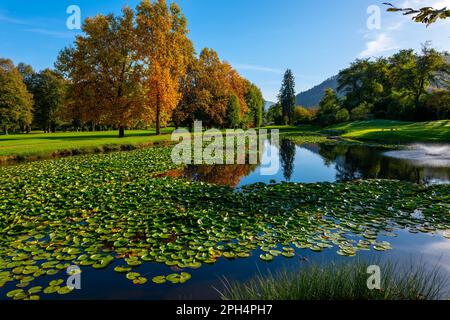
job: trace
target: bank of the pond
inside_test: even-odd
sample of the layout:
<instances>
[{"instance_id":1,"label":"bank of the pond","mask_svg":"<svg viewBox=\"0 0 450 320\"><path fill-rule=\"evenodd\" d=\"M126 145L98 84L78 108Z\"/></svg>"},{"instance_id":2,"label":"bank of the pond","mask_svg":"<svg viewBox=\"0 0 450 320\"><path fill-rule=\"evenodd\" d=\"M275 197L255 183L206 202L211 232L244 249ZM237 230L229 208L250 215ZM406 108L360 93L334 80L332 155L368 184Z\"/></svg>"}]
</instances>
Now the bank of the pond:
<instances>
[{"instance_id":1,"label":"bank of the pond","mask_svg":"<svg viewBox=\"0 0 450 320\"><path fill-rule=\"evenodd\" d=\"M168 178L158 178L156 174L177 168L170 160L170 148L152 148L142 150L50 160L0 168L0 293L14 299L37 299L42 296L51 297L71 293L63 284L66 267L77 264L83 270L108 274L108 270L115 270L107 283L114 283L115 279L126 279L141 290L157 290L158 285L177 284L195 281L192 270L214 265L224 260L244 259L256 256L259 261L267 263L280 259L293 259L306 251L319 254L324 252L343 257L357 256L365 252L388 252L393 249L387 238L396 236L397 230L407 230L412 234L431 234L444 241L450 234L450 219L448 214L450 199L450 186L444 185L427 187L403 182L374 180L339 183L250 185L238 192L228 187ZM156 266L144 273L139 269L147 264Z\"/></svg>"},{"instance_id":2,"label":"bank of the pond","mask_svg":"<svg viewBox=\"0 0 450 320\"><path fill-rule=\"evenodd\" d=\"M37 133L10 135L0 135L0 164L4 164L64 157L76 155L88 154L105 153L113 151L126 151L145 148L170 143L172 128L165 128L162 135L155 135L155 130L128 130L125 138L117 138L117 131L89 132L71 132L49 133Z\"/></svg>"},{"instance_id":3,"label":"bank of the pond","mask_svg":"<svg viewBox=\"0 0 450 320\"><path fill-rule=\"evenodd\" d=\"M427 122L407 122L387 120L373 120L369 121L362 121L339 124L326 128L325 132L329 134L336 134L340 135L344 138L351 139L355 139L365 141L375 141L383 143L404 143L425 142L450 143L450 120L446 120Z\"/></svg>"}]
</instances>

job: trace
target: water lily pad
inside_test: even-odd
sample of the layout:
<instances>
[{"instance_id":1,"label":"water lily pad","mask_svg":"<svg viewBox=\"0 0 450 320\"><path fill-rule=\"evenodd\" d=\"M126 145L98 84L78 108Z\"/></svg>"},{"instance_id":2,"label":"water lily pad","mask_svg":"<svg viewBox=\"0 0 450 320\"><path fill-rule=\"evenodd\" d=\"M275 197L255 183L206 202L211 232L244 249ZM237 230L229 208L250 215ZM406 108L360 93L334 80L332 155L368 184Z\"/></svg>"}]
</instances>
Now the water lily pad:
<instances>
[{"instance_id":1,"label":"water lily pad","mask_svg":"<svg viewBox=\"0 0 450 320\"><path fill-rule=\"evenodd\" d=\"M132 269L131 267L127 266L118 266L114 268L114 272L115 271L119 273L127 273L131 271Z\"/></svg>"},{"instance_id":2,"label":"water lily pad","mask_svg":"<svg viewBox=\"0 0 450 320\"><path fill-rule=\"evenodd\" d=\"M157 276L153 278L152 281L157 284L161 284L166 283L166 277L164 276Z\"/></svg>"},{"instance_id":3,"label":"water lily pad","mask_svg":"<svg viewBox=\"0 0 450 320\"><path fill-rule=\"evenodd\" d=\"M74 290L73 289L66 286L58 288L57 293L61 295L69 294L70 293Z\"/></svg>"},{"instance_id":4,"label":"water lily pad","mask_svg":"<svg viewBox=\"0 0 450 320\"><path fill-rule=\"evenodd\" d=\"M139 276L140 278L140 274L135 272L130 272L126 274L126 278L129 280L134 280L138 278Z\"/></svg>"},{"instance_id":5,"label":"water lily pad","mask_svg":"<svg viewBox=\"0 0 450 320\"><path fill-rule=\"evenodd\" d=\"M270 254L261 254L260 257L261 260L268 262L272 261L275 258Z\"/></svg>"}]
</instances>

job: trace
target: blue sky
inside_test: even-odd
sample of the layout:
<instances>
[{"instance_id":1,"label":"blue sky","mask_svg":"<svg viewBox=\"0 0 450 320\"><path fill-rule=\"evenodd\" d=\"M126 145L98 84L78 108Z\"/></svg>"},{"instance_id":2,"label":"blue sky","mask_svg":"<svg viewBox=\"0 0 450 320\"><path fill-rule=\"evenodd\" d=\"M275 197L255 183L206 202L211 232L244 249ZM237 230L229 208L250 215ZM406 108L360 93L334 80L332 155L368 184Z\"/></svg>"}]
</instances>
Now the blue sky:
<instances>
[{"instance_id":1,"label":"blue sky","mask_svg":"<svg viewBox=\"0 0 450 320\"><path fill-rule=\"evenodd\" d=\"M432 40L432 45L441 50L450 50L450 21L443 21L428 28L398 14L386 13L381 0L187 0L177 0L189 22L190 36L198 53L204 46L217 50L221 58L228 61L243 75L261 88L266 99L275 101L283 73L287 68L291 68L296 76L298 93L309 88L336 74L356 58L389 55L402 48L420 48L421 43ZM0 57L11 58L15 63L24 62L32 65L37 70L52 66L60 49L72 43L77 31L68 30L66 26L67 15L66 10L69 5L79 5L83 18L100 13L119 12L124 5L135 7L139 0L42 0L38 1L20 0L2 0L0 4ZM394 4L417 7L429 5L450 7L450 0L393 0ZM367 28L368 8L373 4L381 7L380 29Z\"/></svg>"}]
</instances>

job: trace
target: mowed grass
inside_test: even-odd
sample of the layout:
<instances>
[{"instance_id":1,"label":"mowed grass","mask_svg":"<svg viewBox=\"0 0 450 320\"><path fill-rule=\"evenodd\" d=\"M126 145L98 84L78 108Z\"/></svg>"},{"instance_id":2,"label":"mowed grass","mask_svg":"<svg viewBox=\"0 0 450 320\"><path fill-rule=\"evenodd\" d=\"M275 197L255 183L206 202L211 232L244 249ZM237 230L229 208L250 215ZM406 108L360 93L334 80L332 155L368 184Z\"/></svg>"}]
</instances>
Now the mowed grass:
<instances>
[{"instance_id":1,"label":"mowed grass","mask_svg":"<svg viewBox=\"0 0 450 320\"><path fill-rule=\"evenodd\" d=\"M365 121L353 122L335 125L327 128L328 131L341 131L342 137L347 138L361 140L366 140L382 142L398 142L402 143L409 142L450 142L450 120L445 120L429 122L408 122L385 120L373 120L371 121Z\"/></svg>"},{"instance_id":2,"label":"mowed grass","mask_svg":"<svg viewBox=\"0 0 450 320\"><path fill-rule=\"evenodd\" d=\"M162 135L156 136L154 130L146 130L126 131L126 137L122 138L118 138L118 131L88 132L47 133L37 133L10 135L0 135L0 157L13 156L47 155L56 152L68 151L78 149L80 150L92 148L100 148L104 146L123 145L135 145L170 141L173 128L167 128L162 130Z\"/></svg>"}]
</instances>

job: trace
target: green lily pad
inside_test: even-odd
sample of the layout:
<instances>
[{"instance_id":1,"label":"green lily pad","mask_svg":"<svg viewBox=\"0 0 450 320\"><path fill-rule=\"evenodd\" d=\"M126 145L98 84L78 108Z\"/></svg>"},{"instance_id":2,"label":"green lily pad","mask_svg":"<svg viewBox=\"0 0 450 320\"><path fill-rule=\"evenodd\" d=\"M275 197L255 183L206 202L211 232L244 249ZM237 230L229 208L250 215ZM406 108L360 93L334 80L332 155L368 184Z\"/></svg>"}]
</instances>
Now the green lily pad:
<instances>
[{"instance_id":1,"label":"green lily pad","mask_svg":"<svg viewBox=\"0 0 450 320\"><path fill-rule=\"evenodd\" d=\"M153 278L152 281L157 284L161 284L166 283L166 277L164 276L157 276Z\"/></svg>"},{"instance_id":2,"label":"green lily pad","mask_svg":"<svg viewBox=\"0 0 450 320\"><path fill-rule=\"evenodd\" d=\"M260 257L260 259L266 262L270 262L275 258L270 254L261 254Z\"/></svg>"}]
</instances>

